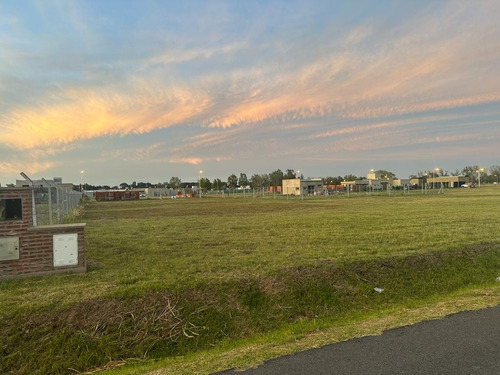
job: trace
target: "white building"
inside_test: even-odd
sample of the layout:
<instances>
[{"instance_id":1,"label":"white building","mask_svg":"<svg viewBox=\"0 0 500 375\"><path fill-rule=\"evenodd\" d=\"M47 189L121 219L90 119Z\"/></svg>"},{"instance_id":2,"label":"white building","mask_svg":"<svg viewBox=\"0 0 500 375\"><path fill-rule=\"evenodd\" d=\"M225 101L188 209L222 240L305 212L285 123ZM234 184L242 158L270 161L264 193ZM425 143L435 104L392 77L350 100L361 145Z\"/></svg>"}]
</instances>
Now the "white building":
<instances>
[{"instance_id":1,"label":"white building","mask_svg":"<svg viewBox=\"0 0 500 375\"><path fill-rule=\"evenodd\" d=\"M282 179L282 194L287 195L312 195L321 194L323 190L323 182L321 178L309 179L293 178L295 179Z\"/></svg>"}]
</instances>

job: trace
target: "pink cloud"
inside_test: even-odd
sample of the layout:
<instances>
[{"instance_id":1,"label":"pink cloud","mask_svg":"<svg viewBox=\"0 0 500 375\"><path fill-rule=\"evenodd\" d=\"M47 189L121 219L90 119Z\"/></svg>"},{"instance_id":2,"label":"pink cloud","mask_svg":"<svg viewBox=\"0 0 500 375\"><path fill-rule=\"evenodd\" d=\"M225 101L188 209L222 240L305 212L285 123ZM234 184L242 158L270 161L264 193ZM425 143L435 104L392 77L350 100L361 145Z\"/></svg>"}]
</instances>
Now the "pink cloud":
<instances>
[{"instance_id":1,"label":"pink cloud","mask_svg":"<svg viewBox=\"0 0 500 375\"><path fill-rule=\"evenodd\" d=\"M49 161L23 160L10 160L6 161L0 161L0 175L11 175L18 176L20 172L24 172L29 175L37 175L49 169L54 167L54 163Z\"/></svg>"},{"instance_id":2,"label":"pink cloud","mask_svg":"<svg viewBox=\"0 0 500 375\"><path fill-rule=\"evenodd\" d=\"M229 161L234 159L234 156L233 155L229 155L227 156L221 156L215 157L215 160L218 162Z\"/></svg>"},{"instance_id":3,"label":"pink cloud","mask_svg":"<svg viewBox=\"0 0 500 375\"><path fill-rule=\"evenodd\" d=\"M185 164L198 165L202 163L203 161L203 159L202 158L190 157L181 158L183 157L179 158L171 158L167 161L170 163L179 164Z\"/></svg>"}]
</instances>

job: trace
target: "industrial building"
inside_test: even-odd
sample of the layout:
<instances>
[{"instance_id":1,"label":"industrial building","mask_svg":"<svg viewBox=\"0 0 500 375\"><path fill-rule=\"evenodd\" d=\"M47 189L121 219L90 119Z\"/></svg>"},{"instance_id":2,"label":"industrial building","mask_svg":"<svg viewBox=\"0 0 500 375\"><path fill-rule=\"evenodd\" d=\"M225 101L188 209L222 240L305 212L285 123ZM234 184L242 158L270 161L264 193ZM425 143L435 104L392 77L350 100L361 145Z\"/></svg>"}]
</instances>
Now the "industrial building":
<instances>
[{"instance_id":1,"label":"industrial building","mask_svg":"<svg viewBox=\"0 0 500 375\"><path fill-rule=\"evenodd\" d=\"M375 171L371 170L368 174L366 178L362 178L350 181L342 181L341 183L344 187L350 191L378 190L386 190L389 188L397 188L406 189L410 187L411 183L410 179L400 179L389 177L382 175L380 171Z\"/></svg>"},{"instance_id":2,"label":"industrial building","mask_svg":"<svg viewBox=\"0 0 500 375\"><path fill-rule=\"evenodd\" d=\"M323 182L321 178L311 179L293 178L295 179L282 179L282 194L287 195L315 195L323 193Z\"/></svg>"},{"instance_id":3,"label":"industrial building","mask_svg":"<svg viewBox=\"0 0 500 375\"><path fill-rule=\"evenodd\" d=\"M95 191L95 197L96 201L110 201L139 200L139 191L125 190L107 190L105 191Z\"/></svg>"},{"instance_id":4,"label":"industrial building","mask_svg":"<svg viewBox=\"0 0 500 375\"><path fill-rule=\"evenodd\" d=\"M438 177L420 176L422 177L412 178L410 182L412 184L410 185L422 187L425 183L429 188L440 188L441 186L447 188L455 188L463 186L461 185L466 185L470 183L470 178L466 176L436 176Z\"/></svg>"}]
</instances>

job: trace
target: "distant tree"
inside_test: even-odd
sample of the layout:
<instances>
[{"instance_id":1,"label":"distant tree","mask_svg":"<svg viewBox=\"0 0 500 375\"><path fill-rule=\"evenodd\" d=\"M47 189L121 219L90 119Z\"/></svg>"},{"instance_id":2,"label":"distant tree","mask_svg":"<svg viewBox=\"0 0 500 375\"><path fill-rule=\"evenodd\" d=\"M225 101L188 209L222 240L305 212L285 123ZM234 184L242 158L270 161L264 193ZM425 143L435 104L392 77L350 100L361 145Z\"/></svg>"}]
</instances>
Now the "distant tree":
<instances>
[{"instance_id":1,"label":"distant tree","mask_svg":"<svg viewBox=\"0 0 500 375\"><path fill-rule=\"evenodd\" d=\"M212 189L212 185L211 181L207 178L201 178L199 181L200 187L205 190L210 190Z\"/></svg>"},{"instance_id":2,"label":"distant tree","mask_svg":"<svg viewBox=\"0 0 500 375\"><path fill-rule=\"evenodd\" d=\"M227 184L228 188L233 189L237 187L238 183L238 179L236 175L232 174L229 177L228 175Z\"/></svg>"},{"instance_id":3,"label":"distant tree","mask_svg":"<svg viewBox=\"0 0 500 375\"><path fill-rule=\"evenodd\" d=\"M480 167L476 165L473 166L467 166L462 169L462 174L469 177L473 183L479 182L478 181L478 174L481 174L482 179L485 172L484 169L482 172Z\"/></svg>"},{"instance_id":4,"label":"distant tree","mask_svg":"<svg viewBox=\"0 0 500 375\"><path fill-rule=\"evenodd\" d=\"M249 185L250 185L252 189L256 189L262 187L262 179L261 175L255 174L253 175L252 175L249 181Z\"/></svg>"},{"instance_id":5,"label":"distant tree","mask_svg":"<svg viewBox=\"0 0 500 375\"><path fill-rule=\"evenodd\" d=\"M292 169L286 169L286 173L283 175L283 179L292 179L296 178L296 175L294 170Z\"/></svg>"},{"instance_id":6,"label":"distant tree","mask_svg":"<svg viewBox=\"0 0 500 375\"><path fill-rule=\"evenodd\" d=\"M176 190L180 189L182 182L180 178L176 177L171 177L171 178L168 185L169 185L170 188Z\"/></svg>"},{"instance_id":7,"label":"distant tree","mask_svg":"<svg viewBox=\"0 0 500 375\"><path fill-rule=\"evenodd\" d=\"M462 169L461 173L466 176L472 176L477 173L476 172L478 169L479 171L479 166L475 165L473 166L467 166Z\"/></svg>"},{"instance_id":8,"label":"distant tree","mask_svg":"<svg viewBox=\"0 0 500 375\"><path fill-rule=\"evenodd\" d=\"M85 184L86 190L100 190L109 189L109 186L105 185L97 185Z\"/></svg>"},{"instance_id":9,"label":"distant tree","mask_svg":"<svg viewBox=\"0 0 500 375\"><path fill-rule=\"evenodd\" d=\"M124 182L123 182L119 185L120 187L120 189L125 189L129 188L129 187L128 183Z\"/></svg>"},{"instance_id":10,"label":"distant tree","mask_svg":"<svg viewBox=\"0 0 500 375\"><path fill-rule=\"evenodd\" d=\"M249 182L246 174L244 173L240 173L239 184L240 186L244 187L248 186Z\"/></svg>"},{"instance_id":11,"label":"distant tree","mask_svg":"<svg viewBox=\"0 0 500 375\"><path fill-rule=\"evenodd\" d=\"M270 183L276 190L277 186L282 186L282 181L284 177L284 176L283 172L279 169L276 170L269 174Z\"/></svg>"},{"instance_id":12,"label":"distant tree","mask_svg":"<svg viewBox=\"0 0 500 375\"><path fill-rule=\"evenodd\" d=\"M326 185L340 185L340 184L343 180L344 179L340 176L334 177L329 176L329 177L324 178L324 180L323 180Z\"/></svg>"},{"instance_id":13,"label":"distant tree","mask_svg":"<svg viewBox=\"0 0 500 375\"><path fill-rule=\"evenodd\" d=\"M431 177L448 176L450 175L449 171L445 170L444 170L441 168L435 168L434 170L427 172L427 175Z\"/></svg>"},{"instance_id":14,"label":"distant tree","mask_svg":"<svg viewBox=\"0 0 500 375\"><path fill-rule=\"evenodd\" d=\"M348 174L347 176L346 174L343 178L344 181L352 181L358 179L358 177L352 174Z\"/></svg>"},{"instance_id":15,"label":"distant tree","mask_svg":"<svg viewBox=\"0 0 500 375\"><path fill-rule=\"evenodd\" d=\"M212 189L215 189L220 190L224 188L225 187L225 183L224 183L219 179L217 178L213 180L212 185Z\"/></svg>"},{"instance_id":16,"label":"distant tree","mask_svg":"<svg viewBox=\"0 0 500 375\"><path fill-rule=\"evenodd\" d=\"M268 174L263 174L261 175L262 183L262 187L266 187L270 186L271 182L270 175Z\"/></svg>"},{"instance_id":17,"label":"distant tree","mask_svg":"<svg viewBox=\"0 0 500 375\"><path fill-rule=\"evenodd\" d=\"M500 178L500 166L498 165L493 165L488 168L490 175L489 182L498 182Z\"/></svg>"},{"instance_id":18,"label":"distant tree","mask_svg":"<svg viewBox=\"0 0 500 375\"><path fill-rule=\"evenodd\" d=\"M134 190L137 186L137 185L136 181L133 181L131 185L131 186Z\"/></svg>"},{"instance_id":19,"label":"distant tree","mask_svg":"<svg viewBox=\"0 0 500 375\"><path fill-rule=\"evenodd\" d=\"M381 176L385 178L393 178L397 176L393 173L394 172L383 170L378 170L374 172L376 173L380 173Z\"/></svg>"}]
</instances>

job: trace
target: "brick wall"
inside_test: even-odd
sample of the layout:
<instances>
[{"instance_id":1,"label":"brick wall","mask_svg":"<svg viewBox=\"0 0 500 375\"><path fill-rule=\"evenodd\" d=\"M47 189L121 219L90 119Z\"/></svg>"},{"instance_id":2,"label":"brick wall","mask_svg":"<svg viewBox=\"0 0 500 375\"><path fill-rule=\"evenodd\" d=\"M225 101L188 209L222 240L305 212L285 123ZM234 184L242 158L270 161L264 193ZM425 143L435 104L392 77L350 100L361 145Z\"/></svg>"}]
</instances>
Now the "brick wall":
<instances>
[{"instance_id":1,"label":"brick wall","mask_svg":"<svg viewBox=\"0 0 500 375\"><path fill-rule=\"evenodd\" d=\"M60 224L56 225L32 226L33 215L32 214L32 193L30 188L0 188L0 199L13 198L21 198L22 202L22 219L0 221L0 238L19 237L19 259L5 260L0 260L0 279L26 276L31 275L42 275L54 273L71 271L84 272L86 269L85 256L84 223L74 224ZM54 267L53 244L53 236L56 234L77 234L78 258L78 264L70 266Z\"/></svg>"}]
</instances>

